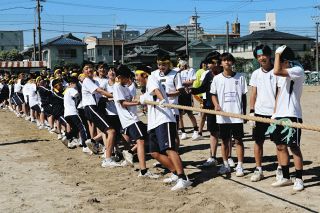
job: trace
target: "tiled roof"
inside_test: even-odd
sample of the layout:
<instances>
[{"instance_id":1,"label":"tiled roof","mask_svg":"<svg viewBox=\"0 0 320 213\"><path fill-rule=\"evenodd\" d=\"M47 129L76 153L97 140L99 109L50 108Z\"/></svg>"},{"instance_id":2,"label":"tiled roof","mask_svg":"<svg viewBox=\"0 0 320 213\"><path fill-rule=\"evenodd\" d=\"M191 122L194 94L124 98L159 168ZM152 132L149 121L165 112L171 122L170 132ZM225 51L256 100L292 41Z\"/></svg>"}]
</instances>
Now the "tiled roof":
<instances>
[{"instance_id":1,"label":"tiled roof","mask_svg":"<svg viewBox=\"0 0 320 213\"><path fill-rule=\"evenodd\" d=\"M124 57L128 57L145 56L157 56L159 52L163 52L167 53L171 56L173 56L176 54L169 51L159 48L158 45L155 45L151 46L137 46Z\"/></svg>"},{"instance_id":2,"label":"tiled roof","mask_svg":"<svg viewBox=\"0 0 320 213\"><path fill-rule=\"evenodd\" d=\"M202 41L193 40L195 41L193 41L188 44L188 48L191 49L197 50L195 49L204 50L208 49L212 50L213 48L213 47L206 43ZM185 51L186 49L186 45L176 50L177 51Z\"/></svg>"},{"instance_id":3,"label":"tiled roof","mask_svg":"<svg viewBox=\"0 0 320 213\"><path fill-rule=\"evenodd\" d=\"M42 45L45 46L85 46L86 44L80 39L74 36L70 33L68 34L67 34L52 38L44 41Z\"/></svg>"}]
</instances>

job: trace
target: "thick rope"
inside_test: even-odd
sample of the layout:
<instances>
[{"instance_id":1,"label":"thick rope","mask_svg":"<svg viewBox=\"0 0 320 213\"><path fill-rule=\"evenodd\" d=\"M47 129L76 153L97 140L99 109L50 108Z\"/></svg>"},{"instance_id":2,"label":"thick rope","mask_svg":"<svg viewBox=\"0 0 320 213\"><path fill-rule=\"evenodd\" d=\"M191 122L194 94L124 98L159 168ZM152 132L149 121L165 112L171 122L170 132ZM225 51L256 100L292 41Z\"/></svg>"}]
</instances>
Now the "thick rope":
<instances>
[{"instance_id":1,"label":"thick rope","mask_svg":"<svg viewBox=\"0 0 320 213\"><path fill-rule=\"evenodd\" d=\"M165 107L193 111L209 114L219 115L227 117L240 118L240 119L249 120L255 121L263 123L275 124L280 125L286 127L290 127L302 129L315 131L320 132L320 127L318 126L299 123L294 122L290 122L259 117L247 115L238 114L226 112L198 108L180 105L170 104L164 104ZM159 105L159 102L149 101L145 101L144 100L145 104L152 105Z\"/></svg>"}]
</instances>

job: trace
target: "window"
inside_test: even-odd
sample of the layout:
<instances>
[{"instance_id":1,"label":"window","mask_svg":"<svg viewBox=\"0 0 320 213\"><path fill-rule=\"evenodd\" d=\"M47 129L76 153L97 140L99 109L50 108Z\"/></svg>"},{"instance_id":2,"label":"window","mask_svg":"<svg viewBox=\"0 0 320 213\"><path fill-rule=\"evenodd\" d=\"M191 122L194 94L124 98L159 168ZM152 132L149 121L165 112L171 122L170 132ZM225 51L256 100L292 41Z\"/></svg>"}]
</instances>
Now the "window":
<instances>
[{"instance_id":1,"label":"window","mask_svg":"<svg viewBox=\"0 0 320 213\"><path fill-rule=\"evenodd\" d=\"M305 44L303 44L303 51L306 51L307 49L307 45Z\"/></svg>"},{"instance_id":2,"label":"window","mask_svg":"<svg viewBox=\"0 0 320 213\"><path fill-rule=\"evenodd\" d=\"M4 37L4 34L2 32L0 35L1 39L5 38Z\"/></svg>"},{"instance_id":3,"label":"window","mask_svg":"<svg viewBox=\"0 0 320 213\"><path fill-rule=\"evenodd\" d=\"M58 52L58 57L61 58L76 58L77 56L77 54L76 49L59 49Z\"/></svg>"},{"instance_id":4,"label":"window","mask_svg":"<svg viewBox=\"0 0 320 213\"><path fill-rule=\"evenodd\" d=\"M112 56L112 50L109 50L109 56Z\"/></svg>"},{"instance_id":5,"label":"window","mask_svg":"<svg viewBox=\"0 0 320 213\"><path fill-rule=\"evenodd\" d=\"M4 46L1 46L1 50L4 50Z\"/></svg>"},{"instance_id":6,"label":"window","mask_svg":"<svg viewBox=\"0 0 320 213\"><path fill-rule=\"evenodd\" d=\"M100 48L98 48L97 51L98 56L102 56L102 49Z\"/></svg>"}]
</instances>

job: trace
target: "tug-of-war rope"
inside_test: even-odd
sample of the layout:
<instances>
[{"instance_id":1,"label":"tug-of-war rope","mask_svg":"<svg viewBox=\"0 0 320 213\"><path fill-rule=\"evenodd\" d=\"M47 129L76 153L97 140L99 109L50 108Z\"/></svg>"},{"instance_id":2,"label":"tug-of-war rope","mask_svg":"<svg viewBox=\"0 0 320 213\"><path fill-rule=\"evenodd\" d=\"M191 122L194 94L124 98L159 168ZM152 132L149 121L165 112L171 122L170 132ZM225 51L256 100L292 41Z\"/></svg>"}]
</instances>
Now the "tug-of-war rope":
<instances>
[{"instance_id":1,"label":"tug-of-war rope","mask_svg":"<svg viewBox=\"0 0 320 213\"><path fill-rule=\"evenodd\" d=\"M272 124L268 130L268 133L272 133L274 130L276 125L280 125L285 127L283 131L283 132L288 131L286 139L291 137L293 133L293 129L291 128L296 128L314 131L320 132L320 126L318 126L293 122L287 119L282 119L278 120L259 117L247 115L238 114L220 111L218 111L207 109L198 108L180 105L170 104L163 104L163 106L170 108L174 108L184 110L194 111L209 114L219 115L229 117L237 118L259 122ZM159 102L149 101L144 101L145 104L152 105L159 105Z\"/></svg>"}]
</instances>

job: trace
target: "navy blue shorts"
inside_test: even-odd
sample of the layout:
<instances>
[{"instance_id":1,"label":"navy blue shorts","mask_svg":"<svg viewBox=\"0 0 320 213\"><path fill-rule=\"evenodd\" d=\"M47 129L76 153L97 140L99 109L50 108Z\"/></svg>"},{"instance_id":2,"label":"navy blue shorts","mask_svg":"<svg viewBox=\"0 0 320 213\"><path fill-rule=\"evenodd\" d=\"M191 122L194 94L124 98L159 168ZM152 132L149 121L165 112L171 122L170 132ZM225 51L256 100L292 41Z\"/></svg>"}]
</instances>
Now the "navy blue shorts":
<instances>
[{"instance_id":1,"label":"navy blue shorts","mask_svg":"<svg viewBox=\"0 0 320 213\"><path fill-rule=\"evenodd\" d=\"M207 126L207 130L211 133L209 134L213 135L219 132L219 126L216 121L216 115L212 114L206 114ZM212 107L204 106L204 109L214 110L214 108Z\"/></svg>"},{"instance_id":2,"label":"navy blue shorts","mask_svg":"<svg viewBox=\"0 0 320 213\"><path fill-rule=\"evenodd\" d=\"M42 105L42 109L43 113L47 116L51 116L52 114L52 106L49 104L45 105Z\"/></svg>"},{"instance_id":3,"label":"navy blue shorts","mask_svg":"<svg viewBox=\"0 0 320 213\"><path fill-rule=\"evenodd\" d=\"M15 104L18 105L23 105L21 104L25 103L23 94L21 93L14 93L13 97L14 101Z\"/></svg>"},{"instance_id":4,"label":"navy blue shorts","mask_svg":"<svg viewBox=\"0 0 320 213\"><path fill-rule=\"evenodd\" d=\"M285 128L283 126L277 125L276 130L272 133L272 137L275 144L278 145L286 145L290 147L296 147L294 146L300 147L301 133L301 129L295 128L293 128L295 132L288 142L287 142L285 138L288 132L282 133L281 135L281 131ZM300 118L290 117L286 117L289 119L293 122L299 123L303 123L302 119ZM283 118L276 118L278 120Z\"/></svg>"},{"instance_id":5,"label":"navy blue shorts","mask_svg":"<svg viewBox=\"0 0 320 213\"><path fill-rule=\"evenodd\" d=\"M130 140L132 141L136 141L140 139L145 140L147 135L147 125L140 121L139 122L132 124L124 129L124 134L129 136Z\"/></svg>"},{"instance_id":6,"label":"navy blue shorts","mask_svg":"<svg viewBox=\"0 0 320 213\"><path fill-rule=\"evenodd\" d=\"M242 139L244 136L243 123L229 123L225 124L219 124L219 126L220 132L219 130L220 138L223 140L225 140L232 137L237 140L242 140Z\"/></svg>"},{"instance_id":7,"label":"navy blue shorts","mask_svg":"<svg viewBox=\"0 0 320 213\"><path fill-rule=\"evenodd\" d=\"M97 128L101 131L105 133L108 129L112 128L109 122L108 121L106 114L101 113L98 111L98 107L95 105L91 105L89 106L85 106L84 111L85 111L85 115L87 119L88 120L93 123L94 123Z\"/></svg>"},{"instance_id":8,"label":"navy blue shorts","mask_svg":"<svg viewBox=\"0 0 320 213\"><path fill-rule=\"evenodd\" d=\"M37 104L33 106L32 105L31 109L36 112L39 113L41 113L41 109L39 105Z\"/></svg>"},{"instance_id":9,"label":"navy blue shorts","mask_svg":"<svg viewBox=\"0 0 320 213\"><path fill-rule=\"evenodd\" d=\"M155 152L161 153L166 151L166 150L170 149L174 150L175 148L175 140L177 132L176 129L176 123L172 122L168 122L170 123L165 123L149 131L149 148L150 153Z\"/></svg>"}]
</instances>

